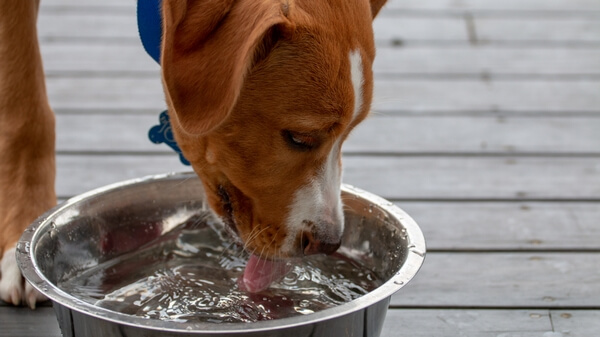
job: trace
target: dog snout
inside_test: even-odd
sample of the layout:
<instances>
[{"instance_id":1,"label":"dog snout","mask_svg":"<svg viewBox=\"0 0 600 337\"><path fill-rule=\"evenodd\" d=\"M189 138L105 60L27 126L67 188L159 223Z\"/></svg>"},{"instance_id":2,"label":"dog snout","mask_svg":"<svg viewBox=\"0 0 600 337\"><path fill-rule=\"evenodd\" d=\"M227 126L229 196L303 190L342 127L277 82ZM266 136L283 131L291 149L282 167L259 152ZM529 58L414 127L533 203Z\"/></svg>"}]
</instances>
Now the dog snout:
<instances>
[{"instance_id":1,"label":"dog snout","mask_svg":"<svg viewBox=\"0 0 600 337\"><path fill-rule=\"evenodd\" d=\"M325 254L329 255L335 252L341 245L341 236L328 233L327 229L338 228L332 223L320 222L316 224L311 223L305 231L301 235L301 243L304 255Z\"/></svg>"}]
</instances>

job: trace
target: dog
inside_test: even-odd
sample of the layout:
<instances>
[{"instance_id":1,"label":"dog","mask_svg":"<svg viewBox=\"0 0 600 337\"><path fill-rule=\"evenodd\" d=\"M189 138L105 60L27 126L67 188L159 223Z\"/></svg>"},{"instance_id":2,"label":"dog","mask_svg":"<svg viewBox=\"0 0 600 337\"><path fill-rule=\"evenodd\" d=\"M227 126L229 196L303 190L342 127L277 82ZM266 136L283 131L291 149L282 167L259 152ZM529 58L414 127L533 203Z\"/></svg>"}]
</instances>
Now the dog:
<instances>
[{"instance_id":1,"label":"dog","mask_svg":"<svg viewBox=\"0 0 600 337\"><path fill-rule=\"evenodd\" d=\"M264 288L278 269L279 261L311 254L332 253L340 246L344 225L341 195L341 145L352 129L369 114L373 89L372 63L375 56L372 22L386 0L162 0L161 74L168 111L176 141L202 182L210 207L239 238L251 254L244 276L244 284L251 292ZM0 240L1 266L0 299L17 305L23 301L33 308L44 297L23 281L15 261L15 245L23 230L37 217L55 204L54 116L47 99L35 25L40 1L4 0L0 3L0 151Z\"/></svg>"}]
</instances>

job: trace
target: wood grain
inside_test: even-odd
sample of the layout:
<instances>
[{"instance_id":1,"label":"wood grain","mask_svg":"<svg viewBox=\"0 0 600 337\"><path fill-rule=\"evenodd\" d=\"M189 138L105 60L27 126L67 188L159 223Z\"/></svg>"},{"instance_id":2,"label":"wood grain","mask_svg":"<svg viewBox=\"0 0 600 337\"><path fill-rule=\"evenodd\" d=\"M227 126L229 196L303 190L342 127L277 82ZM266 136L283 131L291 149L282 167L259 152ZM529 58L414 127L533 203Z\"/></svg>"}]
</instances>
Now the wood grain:
<instances>
[{"instance_id":1,"label":"wood grain","mask_svg":"<svg viewBox=\"0 0 600 337\"><path fill-rule=\"evenodd\" d=\"M589 203L581 202L553 202L549 203L539 202L406 202L395 203L416 220L422 230L427 241L427 248L431 251L473 251L475 255L480 251L575 251L589 250L600 251L600 228L597 223L600 218L600 204L593 202Z\"/></svg>"},{"instance_id":2,"label":"wood grain","mask_svg":"<svg viewBox=\"0 0 600 337\"><path fill-rule=\"evenodd\" d=\"M484 337L512 336L527 337L539 337L552 330L548 310L451 310L429 309L424 310L414 309L398 309L389 311L385 321L381 337L432 337L455 336Z\"/></svg>"},{"instance_id":3,"label":"wood grain","mask_svg":"<svg viewBox=\"0 0 600 337\"><path fill-rule=\"evenodd\" d=\"M422 268L416 278L392 297L391 305L400 307L469 308L477 307L508 308L597 308L600 295L600 273L591 271L600 269L600 253L511 253L428 253Z\"/></svg>"}]
</instances>

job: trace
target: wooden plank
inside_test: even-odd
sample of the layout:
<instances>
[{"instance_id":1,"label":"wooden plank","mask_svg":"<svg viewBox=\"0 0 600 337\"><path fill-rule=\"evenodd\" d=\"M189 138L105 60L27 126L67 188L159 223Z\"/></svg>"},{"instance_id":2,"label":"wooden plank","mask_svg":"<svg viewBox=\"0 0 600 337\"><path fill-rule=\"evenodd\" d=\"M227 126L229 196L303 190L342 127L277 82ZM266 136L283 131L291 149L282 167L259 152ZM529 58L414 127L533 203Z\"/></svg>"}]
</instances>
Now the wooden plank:
<instances>
[{"instance_id":1,"label":"wooden plank","mask_svg":"<svg viewBox=\"0 0 600 337\"><path fill-rule=\"evenodd\" d=\"M62 197L67 196L69 197L102 186L120 181L144 176L176 171L189 171L192 169L180 163L175 153L167 155L159 156L146 155L109 156L61 155L57 156L57 175L56 186L57 194Z\"/></svg>"},{"instance_id":2,"label":"wooden plank","mask_svg":"<svg viewBox=\"0 0 600 337\"><path fill-rule=\"evenodd\" d=\"M465 44L465 42L481 44L515 44L521 47L536 47L541 44L545 46L573 45L582 44L586 46L598 47L600 43L600 20L595 16L571 17L553 17L539 18L533 15L517 16L487 16L475 14L472 20L473 30L469 33L467 21L461 16L424 16L398 15L384 15L374 20L374 27L375 39L382 45L390 44L396 45L426 42L430 43L445 44L449 42Z\"/></svg>"},{"instance_id":3,"label":"wooden plank","mask_svg":"<svg viewBox=\"0 0 600 337\"><path fill-rule=\"evenodd\" d=\"M403 43L409 41L458 42L468 42L468 34L464 20L460 17L444 17L428 18L405 16L382 16L374 19L373 26L375 39L384 43L395 40L395 44Z\"/></svg>"},{"instance_id":4,"label":"wooden plank","mask_svg":"<svg viewBox=\"0 0 600 337\"><path fill-rule=\"evenodd\" d=\"M154 110L158 113L166 108L162 86L159 75L154 78L65 78L47 78L47 89L51 105L56 109L143 109Z\"/></svg>"},{"instance_id":5,"label":"wooden plank","mask_svg":"<svg viewBox=\"0 0 600 337\"><path fill-rule=\"evenodd\" d=\"M600 43L600 21L597 17L585 18L575 18L537 19L529 17L517 18L475 17L474 21L478 40L482 42L495 41L514 41L527 42L531 41L548 42L575 43Z\"/></svg>"},{"instance_id":6,"label":"wooden plank","mask_svg":"<svg viewBox=\"0 0 600 337\"><path fill-rule=\"evenodd\" d=\"M600 330L600 311L593 310L587 311L577 310L557 311L553 310L550 312L553 325L555 331L570 337L585 337L597 335Z\"/></svg>"},{"instance_id":7,"label":"wooden plank","mask_svg":"<svg viewBox=\"0 0 600 337\"><path fill-rule=\"evenodd\" d=\"M513 336L526 337L561 337L565 336L574 337L586 337L595 336L600 329L600 311L594 310L571 310L567 311L543 310L462 310L452 309L448 310L438 309L393 309L388 311L382 332L381 337L405 337L456 336L483 337Z\"/></svg>"},{"instance_id":8,"label":"wooden plank","mask_svg":"<svg viewBox=\"0 0 600 337\"><path fill-rule=\"evenodd\" d=\"M600 102L600 81L582 79L573 81L527 80L476 81L472 80L386 79L375 79L375 86L373 110L380 112L392 111L429 112L486 111L510 110L536 112L556 112L575 111L592 113L599 112ZM56 109L155 109L160 112L165 106L161 82L158 76L147 78L85 78L71 77L49 78L46 83L51 104Z\"/></svg>"},{"instance_id":9,"label":"wooden plank","mask_svg":"<svg viewBox=\"0 0 600 337\"><path fill-rule=\"evenodd\" d=\"M140 43L124 44L73 43L57 42L41 44L41 50L46 74L50 76L59 76L65 73L78 73L91 74L95 76L101 76L109 72L122 74L143 73L149 73L159 77L160 67L145 51Z\"/></svg>"},{"instance_id":10,"label":"wooden plank","mask_svg":"<svg viewBox=\"0 0 600 337\"><path fill-rule=\"evenodd\" d=\"M600 149L600 117L583 117L571 118L567 116L553 117L509 116L505 117L483 116L479 117L465 116L385 116L373 115L356 128L345 143L343 148L346 153L369 153L424 154L428 153L521 154L539 153L558 154L584 154L597 153ZM158 112L150 111L146 114L57 114L57 151L86 151L167 152L171 151L168 147L151 143L146 136L150 128L158 123Z\"/></svg>"},{"instance_id":11,"label":"wooden plank","mask_svg":"<svg viewBox=\"0 0 600 337\"><path fill-rule=\"evenodd\" d=\"M108 38L121 40L126 39L126 40L139 43L139 37L137 26L135 7L132 7L124 13L109 14L105 13L98 13L92 10L87 11L58 13L54 12L41 11L38 20L38 34L41 41L53 40L59 38L84 38L93 39L102 38L104 42Z\"/></svg>"},{"instance_id":12,"label":"wooden plank","mask_svg":"<svg viewBox=\"0 0 600 337\"><path fill-rule=\"evenodd\" d=\"M69 8L78 7L84 7L82 8L90 7L94 8L99 7L116 7L135 8L138 1L108 0L53 0L51 1L42 1L40 7L43 11L43 9L51 9L57 7L71 7Z\"/></svg>"},{"instance_id":13,"label":"wooden plank","mask_svg":"<svg viewBox=\"0 0 600 337\"><path fill-rule=\"evenodd\" d=\"M531 112L562 112L566 111L597 112L600 106L600 81L588 80L561 81L553 80L503 80L499 81L445 80L438 81L423 79L404 80L400 79L375 79L375 86L373 110L378 112L395 111L423 112L432 111L441 112L458 111L486 111L511 110Z\"/></svg>"},{"instance_id":14,"label":"wooden plank","mask_svg":"<svg viewBox=\"0 0 600 337\"><path fill-rule=\"evenodd\" d=\"M408 46L404 48L379 48L374 65L375 76L395 74L400 75L461 75L480 76L485 73L490 76L507 75L533 76L538 75L576 75L581 76L600 75L600 49L577 49L561 47L553 48L499 48L486 46L477 48L466 46ZM110 44L53 42L42 44L41 48L46 72L52 76L57 76L64 72L70 73L74 72L89 73L95 76L101 76L107 72L136 73L158 73L159 67L146 53L140 44Z\"/></svg>"},{"instance_id":15,"label":"wooden plank","mask_svg":"<svg viewBox=\"0 0 600 337\"><path fill-rule=\"evenodd\" d=\"M551 157L519 158L485 157L481 158L468 156L448 157L375 157L349 156L344 158L344 181L390 199L420 200L425 199L517 199L597 199L600 195L600 181L598 177L600 167L598 158L555 158ZM59 155L57 159L58 172L57 179L57 191L60 196L71 196L99 186L122 180L153 174L190 169L181 165L174 154L158 156L144 155Z\"/></svg>"},{"instance_id":16,"label":"wooden plank","mask_svg":"<svg viewBox=\"0 0 600 337\"><path fill-rule=\"evenodd\" d=\"M391 306L471 308L475 307L502 308L597 308L600 291L600 253L482 253L478 254L466 253L428 253L424 264L415 279L393 296L391 302Z\"/></svg>"},{"instance_id":17,"label":"wooden plank","mask_svg":"<svg viewBox=\"0 0 600 337\"><path fill-rule=\"evenodd\" d=\"M407 74L448 75L452 74L481 76L483 74L493 77L498 75L521 76L552 75L572 75L587 76L600 74L600 49L579 49L562 47L548 48L521 48L485 46L480 47L464 46L446 46L442 48L438 46L407 46L403 48L379 48L373 67L375 74Z\"/></svg>"},{"instance_id":18,"label":"wooden plank","mask_svg":"<svg viewBox=\"0 0 600 337\"><path fill-rule=\"evenodd\" d=\"M596 153L600 148L600 119L595 117L585 117L571 118L567 116L541 118L533 116L526 117L458 116L388 116L374 114L355 129L344 146L344 150L350 152L381 153L532 153L576 154L581 153Z\"/></svg>"},{"instance_id":19,"label":"wooden plank","mask_svg":"<svg viewBox=\"0 0 600 337\"><path fill-rule=\"evenodd\" d=\"M549 316L548 310L473 310L409 309L393 309L388 311L384 324L381 337L425 337L458 336L481 337L517 336L522 337L541 337L545 333L552 331L552 325Z\"/></svg>"},{"instance_id":20,"label":"wooden plank","mask_svg":"<svg viewBox=\"0 0 600 337\"><path fill-rule=\"evenodd\" d=\"M596 11L600 10L600 3L595 0L526 0L528 1L516 0L490 1L491 0L430 0L426 1L414 0L388 0L385 9L408 9L431 10L443 10L462 9L475 10L504 11L508 10L517 11L540 11L544 10L561 11Z\"/></svg>"},{"instance_id":21,"label":"wooden plank","mask_svg":"<svg viewBox=\"0 0 600 337\"><path fill-rule=\"evenodd\" d=\"M483 251L500 250L552 250L579 251L588 249L596 251L600 250L600 228L597 223L600 218L600 204L581 202L573 203L505 202L398 202L395 204L405 210L419 224L427 241L428 250L461 251L478 250Z\"/></svg>"},{"instance_id":22,"label":"wooden plank","mask_svg":"<svg viewBox=\"0 0 600 337\"><path fill-rule=\"evenodd\" d=\"M349 156L344 159L344 177L346 182L391 199L506 199L597 199L600 195L600 181L597 177L600 169L598 158L568 158L534 157L516 158L488 157L484 158L467 156L449 157L438 156L434 157L371 157Z\"/></svg>"},{"instance_id":23,"label":"wooden plank","mask_svg":"<svg viewBox=\"0 0 600 337\"><path fill-rule=\"evenodd\" d=\"M24 307L16 307L6 306L0 308L0 320L1 324L0 333L0 337L37 337L41 336L48 337L60 337L62 336L52 307L44 307L38 308L34 311Z\"/></svg>"}]
</instances>

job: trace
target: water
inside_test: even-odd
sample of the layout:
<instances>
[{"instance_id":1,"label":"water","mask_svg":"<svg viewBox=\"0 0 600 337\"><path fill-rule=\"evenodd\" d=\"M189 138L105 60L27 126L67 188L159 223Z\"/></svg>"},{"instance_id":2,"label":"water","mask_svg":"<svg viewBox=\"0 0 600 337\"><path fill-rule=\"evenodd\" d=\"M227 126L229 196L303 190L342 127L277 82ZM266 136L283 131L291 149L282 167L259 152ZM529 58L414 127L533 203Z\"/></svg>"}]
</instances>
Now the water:
<instances>
[{"instance_id":1,"label":"water","mask_svg":"<svg viewBox=\"0 0 600 337\"><path fill-rule=\"evenodd\" d=\"M290 271L281 281L273 283L269 289L259 293L248 293L238 288L238 279L242 274L248 257L242 248L228 240L228 236L208 216L198 215L187 220L169 232L137 251L103 263L82 272L58 284L60 288L78 298L95 305L115 311L147 318L184 322L252 322L308 314L350 301L371 291L381 284L375 274L346 257L337 253L330 256L313 256L300 260L290 261Z\"/></svg>"}]
</instances>

